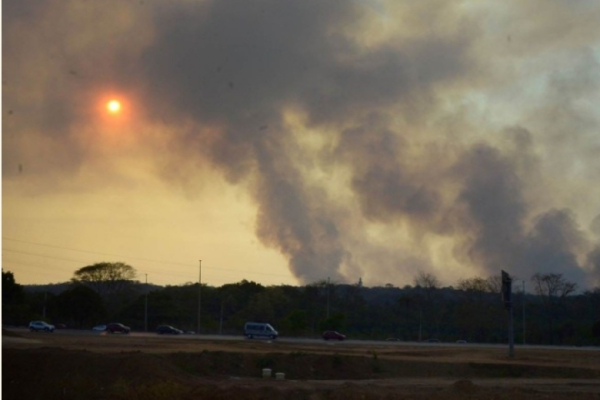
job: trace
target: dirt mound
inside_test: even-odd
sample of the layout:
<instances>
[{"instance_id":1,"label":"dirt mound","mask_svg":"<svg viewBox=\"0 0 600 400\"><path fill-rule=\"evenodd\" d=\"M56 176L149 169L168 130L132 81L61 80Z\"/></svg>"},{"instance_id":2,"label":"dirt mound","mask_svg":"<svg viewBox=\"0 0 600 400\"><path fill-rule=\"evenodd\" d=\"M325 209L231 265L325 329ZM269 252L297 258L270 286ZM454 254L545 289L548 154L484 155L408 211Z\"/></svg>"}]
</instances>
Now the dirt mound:
<instances>
[{"instance_id":1,"label":"dirt mound","mask_svg":"<svg viewBox=\"0 0 600 400\"><path fill-rule=\"evenodd\" d=\"M187 382L184 373L170 364L162 361L159 357L138 352L126 352L115 354L101 354L85 351L70 351L54 348L40 348L23 350L3 349L3 393L9 398L40 398L41 393L53 393L61 397L66 393L76 393L90 395L102 393L108 389L122 385L131 386L141 386L162 381L180 383Z\"/></svg>"},{"instance_id":2,"label":"dirt mound","mask_svg":"<svg viewBox=\"0 0 600 400\"><path fill-rule=\"evenodd\" d=\"M2 328L2 336L5 337L11 337L18 338L22 337L22 336L10 330L8 330L4 328Z\"/></svg>"},{"instance_id":3,"label":"dirt mound","mask_svg":"<svg viewBox=\"0 0 600 400\"><path fill-rule=\"evenodd\" d=\"M471 380L467 380L463 379L464 380L459 380L454 383L453 385L453 389L458 392L463 393L472 393L476 391L477 387Z\"/></svg>"},{"instance_id":4,"label":"dirt mound","mask_svg":"<svg viewBox=\"0 0 600 400\"><path fill-rule=\"evenodd\" d=\"M248 399L290 400L303 399L317 400L326 399L362 400L407 398L414 399L491 399L508 400L531 399L593 399L586 393L556 393L549 397L530 390L489 388L477 385L471 379L447 380L458 372L468 375L469 365L454 365L454 372L442 363L429 363L429 368L404 360L379 360L374 357L349 356L336 354L312 354L299 352L283 353L247 353L214 351L165 353L146 353L138 351L127 351L108 353L98 353L85 350L69 350L53 347L24 349L3 348L3 395L7 398L33 399L39 398L86 399L225 399L229 400ZM287 380L261 379L262 368L271 368L273 372L284 372ZM425 383L414 381L414 375L426 379Z\"/></svg>"}]
</instances>

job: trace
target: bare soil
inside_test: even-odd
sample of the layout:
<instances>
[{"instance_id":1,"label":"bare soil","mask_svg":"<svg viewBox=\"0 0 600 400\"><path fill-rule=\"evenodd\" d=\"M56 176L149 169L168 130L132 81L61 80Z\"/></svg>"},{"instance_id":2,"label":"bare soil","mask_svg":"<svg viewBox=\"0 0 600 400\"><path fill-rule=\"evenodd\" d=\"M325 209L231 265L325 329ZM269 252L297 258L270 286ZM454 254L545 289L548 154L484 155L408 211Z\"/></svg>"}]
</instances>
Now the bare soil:
<instances>
[{"instance_id":1,"label":"bare soil","mask_svg":"<svg viewBox=\"0 0 600 400\"><path fill-rule=\"evenodd\" d=\"M435 400L482 399L516 400L525 399L600 399L600 351L562 350L517 349L515 358L509 360L504 349L399 346L395 343L368 346L333 343L292 344L279 341L226 341L164 336L51 334L3 331L2 370L2 396L8 399L225 399L313 400L328 399L356 400L361 399L431 399ZM274 377L264 378L261 371L270 368ZM274 376L278 372L286 374L284 380L276 380Z\"/></svg>"}]
</instances>

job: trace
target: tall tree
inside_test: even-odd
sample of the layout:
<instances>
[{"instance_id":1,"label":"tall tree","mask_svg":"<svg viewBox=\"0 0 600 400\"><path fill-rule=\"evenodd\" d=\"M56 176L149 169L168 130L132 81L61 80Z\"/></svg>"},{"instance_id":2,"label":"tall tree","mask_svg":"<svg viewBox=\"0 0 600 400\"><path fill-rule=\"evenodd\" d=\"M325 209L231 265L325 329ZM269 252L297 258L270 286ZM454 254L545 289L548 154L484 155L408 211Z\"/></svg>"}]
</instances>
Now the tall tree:
<instances>
[{"instance_id":1,"label":"tall tree","mask_svg":"<svg viewBox=\"0 0 600 400\"><path fill-rule=\"evenodd\" d=\"M414 281L415 285L418 290L417 295L419 299L419 340L423 339L423 329L425 329L430 336L439 336L439 325L441 310L438 304L438 295L437 290L440 286L439 281L433 274L421 271L415 278Z\"/></svg>"},{"instance_id":2,"label":"tall tree","mask_svg":"<svg viewBox=\"0 0 600 400\"><path fill-rule=\"evenodd\" d=\"M26 298L23 286L15 282L13 273L9 271L6 272L2 271L2 316L3 324L20 324L25 323L29 313L29 308L26 304L25 298Z\"/></svg>"},{"instance_id":3,"label":"tall tree","mask_svg":"<svg viewBox=\"0 0 600 400\"><path fill-rule=\"evenodd\" d=\"M136 276L136 270L131 266L121 262L101 262L89 266L83 267L76 271L72 280L75 283L80 283L90 287L102 296L109 295L117 291L123 286L131 282Z\"/></svg>"},{"instance_id":4,"label":"tall tree","mask_svg":"<svg viewBox=\"0 0 600 400\"><path fill-rule=\"evenodd\" d=\"M22 303L24 300L24 293L23 286L16 283L13 273L9 271L6 272L2 271L2 301L3 305L8 304L13 304Z\"/></svg>"},{"instance_id":5,"label":"tall tree","mask_svg":"<svg viewBox=\"0 0 600 400\"><path fill-rule=\"evenodd\" d=\"M498 327L498 321L502 321L502 310L499 306L499 296L495 295L497 290L496 281L491 278L486 279L478 277L459 280L457 285L458 293L457 303L454 309L454 321L462 337L470 341L483 342L487 340L491 337L491 333ZM472 317L477 315L477 319Z\"/></svg>"},{"instance_id":6,"label":"tall tree","mask_svg":"<svg viewBox=\"0 0 600 400\"><path fill-rule=\"evenodd\" d=\"M103 299L108 309L110 315L116 313L118 308L123 307L123 303L133 298L133 280L136 276L136 270L131 266L122 262L101 262L89 266L83 267L73 273L72 283L82 284L91 288L97 292Z\"/></svg>"},{"instance_id":7,"label":"tall tree","mask_svg":"<svg viewBox=\"0 0 600 400\"><path fill-rule=\"evenodd\" d=\"M76 285L76 286L63 292L57 296L55 300L61 317L75 323L76 327L83 328L98 323L106 316L106 312L104 304L100 295L90 288L82 285Z\"/></svg>"},{"instance_id":8,"label":"tall tree","mask_svg":"<svg viewBox=\"0 0 600 400\"><path fill-rule=\"evenodd\" d=\"M534 284L534 289L536 293L546 299L546 301L554 301L562 299L571 294L576 290L577 284L569 281L565 279L561 273L549 273L545 274L537 273L532 276L532 281Z\"/></svg>"},{"instance_id":9,"label":"tall tree","mask_svg":"<svg viewBox=\"0 0 600 400\"><path fill-rule=\"evenodd\" d=\"M550 344L554 344L555 328L555 321L562 305L567 297L575 291L577 287L576 283L570 282L559 273L545 273L547 274L535 273L531 279L534 285L534 289L536 293L542 300L546 312L548 327L548 335Z\"/></svg>"},{"instance_id":10,"label":"tall tree","mask_svg":"<svg viewBox=\"0 0 600 400\"><path fill-rule=\"evenodd\" d=\"M415 286L420 287L427 289L435 289L440 286L439 281L433 274L420 271L414 280Z\"/></svg>"}]
</instances>

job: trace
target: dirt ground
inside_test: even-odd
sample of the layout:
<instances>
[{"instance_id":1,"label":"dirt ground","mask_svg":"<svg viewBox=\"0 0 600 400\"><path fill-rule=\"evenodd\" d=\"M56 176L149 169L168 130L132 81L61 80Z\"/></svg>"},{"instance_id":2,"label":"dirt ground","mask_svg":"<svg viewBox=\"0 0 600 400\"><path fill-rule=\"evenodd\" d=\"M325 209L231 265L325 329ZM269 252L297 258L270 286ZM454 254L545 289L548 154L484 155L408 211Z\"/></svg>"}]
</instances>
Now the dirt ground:
<instances>
[{"instance_id":1,"label":"dirt ground","mask_svg":"<svg viewBox=\"0 0 600 400\"><path fill-rule=\"evenodd\" d=\"M391 399L432 400L485 399L513 400L528 399L600 399L600 351L517 349L515 359L508 359L505 349L444 347L400 346L394 343L378 345L357 345L333 343L292 344L279 341L240 340L236 341L200 340L196 338L100 334L92 335L52 334L3 331L2 344L2 396L8 399L217 399L229 400L280 399L340 399L349 400ZM262 376L264 368L271 368L272 375L269 379ZM283 380L274 379L276 372L286 374Z\"/></svg>"}]
</instances>

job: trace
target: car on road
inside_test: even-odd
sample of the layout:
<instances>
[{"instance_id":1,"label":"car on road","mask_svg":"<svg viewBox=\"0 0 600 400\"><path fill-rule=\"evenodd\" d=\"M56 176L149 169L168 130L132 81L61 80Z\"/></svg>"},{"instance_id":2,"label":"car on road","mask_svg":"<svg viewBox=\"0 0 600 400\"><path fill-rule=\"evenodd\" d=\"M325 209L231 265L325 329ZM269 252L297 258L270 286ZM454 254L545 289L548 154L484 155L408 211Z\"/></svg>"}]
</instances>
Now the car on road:
<instances>
[{"instance_id":1,"label":"car on road","mask_svg":"<svg viewBox=\"0 0 600 400\"><path fill-rule=\"evenodd\" d=\"M95 331L105 331L106 329L106 325L102 324L103 325L98 325L93 327L92 330Z\"/></svg>"},{"instance_id":2,"label":"car on road","mask_svg":"<svg viewBox=\"0 0 600 400\"><path fill-rule=\"evenodd\" d=\"M424 341L427 343L441 343L441 341L439 339L431 338Z\"/></svg>"},{"instance_id":3,"label":"car on road","mask_svg":"<svg viewBox=\"0 0 600 400\"><path fill-rule=\"evenodd\" d=\"M156 333L159 334L174 334L176 335L183 334L183 331L172 326L168 325L161 325L156 328Z\"/></svg>"},{"instance_id":4,"label":"car on road","mask_svg":"<svg viewBox=\"0 0 600 400\"><path fill-rule=\"evenodd\" d=\"M323 332L322 336L324 340L337 340L342 341L346 339L346 336L336 331L328 330L330 331L327 331Z\"/></svg>"},{"instance_id":5,"label":"car on road","mask_svg":"<svg viewBox=\"0 0 600 400\"><path fill-rule=\"evenodd\" d=\"M278 331L274 327L267 323L261 322L246 322L244 326L244 336L249 339L258 338L262 337L274 340L279 336Z\"/></svg>"},{"instance_id":6,"label":"car on road","mask_svg":"<svg viewBox=\"0 0 600 400\"><path fill-rule=\"evenodd\" d=\"M457 340L456 343L459 344L467 344L467 342L468 341L464 340L460 339L462 340Z\"/></svg>"},{"instance_id":7,"label":"car on road","mask_svg":"<svg viewBox=\"0 0 600 400\"><path fill-rule=\"evenodd\" d=\"M129 334L131 330L130 327L128 327L120 323L109 323L106 327L106 331L109 333L118 333Z\"/></svg>"},{"instance_id":8,"label":"car on road","mask_svg":"<svg viewBox=\"0 0 600 400\"><path fill-rule=\"evenodd\" d=\"M31 321L29 325L29 330L33 332L45 331L46 332L53 332L55 328L55 326L47 323L43 321Z\"/></svg>"}]
</instances>

